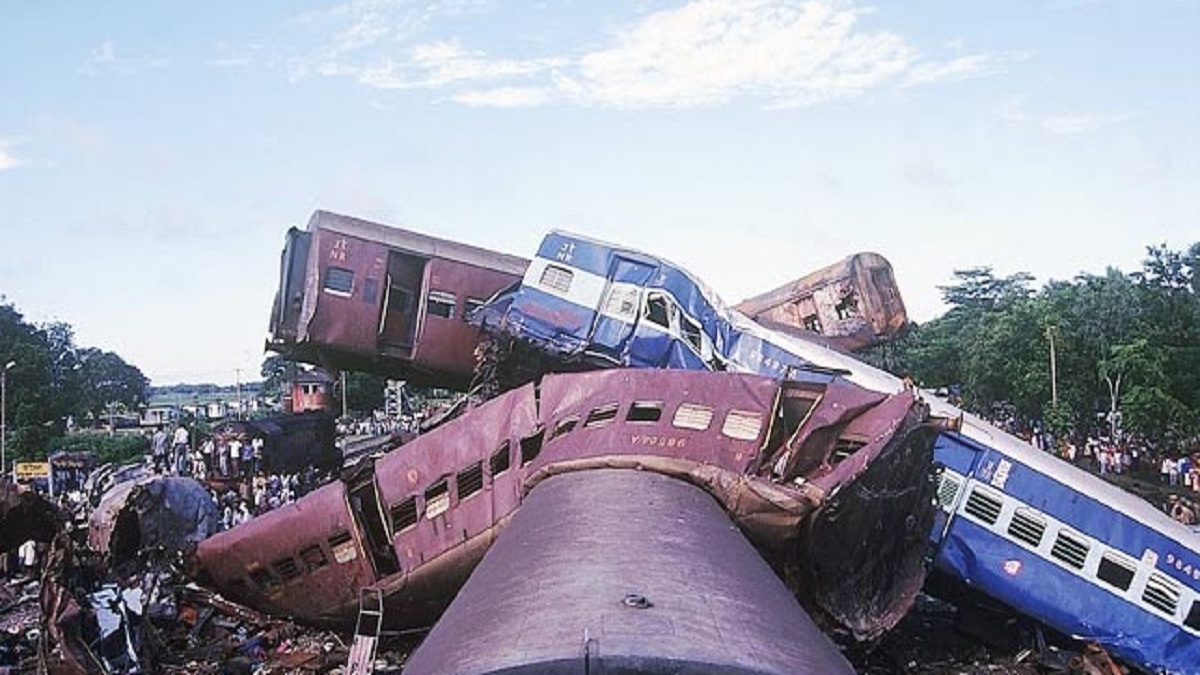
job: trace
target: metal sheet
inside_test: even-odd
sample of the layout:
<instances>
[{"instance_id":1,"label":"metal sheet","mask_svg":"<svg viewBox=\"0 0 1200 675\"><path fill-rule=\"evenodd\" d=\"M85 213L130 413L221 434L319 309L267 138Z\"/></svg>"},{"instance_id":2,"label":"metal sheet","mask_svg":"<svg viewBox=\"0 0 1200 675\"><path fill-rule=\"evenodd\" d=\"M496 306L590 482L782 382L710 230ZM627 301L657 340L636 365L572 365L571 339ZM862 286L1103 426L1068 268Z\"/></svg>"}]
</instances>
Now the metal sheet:
<instances>
[{"instance_id":1,"label":"metal sheet","mask_svg":"<svg viewBox=\"0 0 1200 675\"><path fill-rule=\"evenodd\" d=\"M854 672L833 644L821 633L712 498L691 484L656 474L629 470L597 470L556 476L539 484L426 640L406 664L405 675L511 673L727 673L839 675Z\"/></svg>"}]
</instances>

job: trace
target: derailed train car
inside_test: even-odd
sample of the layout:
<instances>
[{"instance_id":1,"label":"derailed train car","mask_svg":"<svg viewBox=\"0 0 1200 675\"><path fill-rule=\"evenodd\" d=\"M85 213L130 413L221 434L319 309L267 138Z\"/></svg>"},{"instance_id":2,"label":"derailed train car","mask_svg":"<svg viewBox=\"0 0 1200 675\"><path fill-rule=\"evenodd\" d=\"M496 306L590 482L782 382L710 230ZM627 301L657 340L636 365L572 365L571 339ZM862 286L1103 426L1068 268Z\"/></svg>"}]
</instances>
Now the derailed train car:
<instances>
[{"instance_id":1,"label":"derailed train car","mask_svg":"<svg viewBox=\"0 0 1200 675\"><path fill-rule=\"evenodd\" d=\"M899 334L907 324L907 315L890 263L880 254L865 252L856 254L769 291L738 303L734 308L760 324L781 330L799 330L823 338L829 343L845 350L854 351L874 345Z\"/></svg>"},{"instance_id":2,"label":"derailed train car","mask_svg":"<svg viewBox=\"0 0 1200 675\"><path fill-rule=\"evenodd\" d=\"M326 211L316 211L305 230L292 229L288 233L281 260L280 283L272 309L267 348L296 360L320 364L330 369L368 370L414 382L444 386L465 385L472 376L477 333L461 319L495 292L520 279L527 260Z\"/></svg>"},{"instance_id":3,"label":"derailed train car","mask_svg":"<svg viewBox=\"0 0 1200 675\"><path fill-rule=\"evenodd\" d=\"M935 415L962 420L959 430L940 433L934 458L943 468L938 494L939 518L929 533L936 570L955 588L996 601L1071 638L1097 642L1129 663L1153 672L1196 673L1200 659L1200 536L1134 496L936 398L929 397ZM682 269L652 256L561 232L553 232L545 237L520 286L500 295L474 315L473 320L500 341L515 341L567 367L659 367L747 372L785 378L804 368L823 367L837 370L868 390L892 394L907 390L903 381L824 345L765 327L726 307L706 287ZM784 469L803 458L780 457Z\"/></svg>"},{"instance_id":4,"label":"derailed train car","mask_svg":"<svg viewBox=\"0 0 1200 675\"><path fill-rule=\"evenodd\" d=\"M396 629L431 626L526 498L555 475L630 468L666 476L701 488L728 514L801 598L862 638L874 637L900 620L924 581L924 533L933 521L932 432L925 409L908 391L886 395L865 390L828 371L803 371L787 382L746 374L614 370L588 373L550 375L502 395L294 502L201 542L194 557L195 576L234 599L263 610L320 624L347 625L359 610L359 588L375 589L384 599L386 623Z\"/></svg>"}]
</instances>

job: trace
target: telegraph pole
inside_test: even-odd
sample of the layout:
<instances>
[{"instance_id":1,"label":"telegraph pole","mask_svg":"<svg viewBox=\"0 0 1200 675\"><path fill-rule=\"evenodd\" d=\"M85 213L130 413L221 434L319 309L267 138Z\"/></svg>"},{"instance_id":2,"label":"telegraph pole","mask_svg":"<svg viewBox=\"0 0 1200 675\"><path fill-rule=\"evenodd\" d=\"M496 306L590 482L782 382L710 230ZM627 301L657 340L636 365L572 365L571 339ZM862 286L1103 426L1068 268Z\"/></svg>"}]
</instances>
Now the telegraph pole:
<instances>
[{"instance_id":1,"label":"telegraph pole","mask_svg":"<svg viewBox=\"0 0 1200 675\"><path fill-rule=\"evenodd\" d=\"M1058 403L1057 386L1056 359L1056 354L1055 335L1057 331L1057 327L1053 325L1048 325L1046 329L1046 336L1049 342L1050 356L1050 367L1052 400L1052 406L1057 407Z\"/></svg>"}]
</instances>

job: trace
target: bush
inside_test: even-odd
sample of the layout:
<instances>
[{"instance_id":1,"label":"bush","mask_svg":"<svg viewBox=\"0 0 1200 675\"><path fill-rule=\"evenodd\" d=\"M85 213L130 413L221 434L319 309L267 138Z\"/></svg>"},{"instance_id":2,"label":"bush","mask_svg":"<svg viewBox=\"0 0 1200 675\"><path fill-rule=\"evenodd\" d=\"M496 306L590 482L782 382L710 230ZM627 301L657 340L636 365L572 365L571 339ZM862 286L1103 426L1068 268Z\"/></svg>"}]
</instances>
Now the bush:
<instances>
[{"instance_id":1,"label":"bush","mask_svg":"<svg viewBox=\"0 0 1200 675\"><path fill-rule=\"evenodd\" d=\"M88 450L96 452L101 463L125 463L139 458L148 453L150 448L150 441L148 437L138 434L125 434L111 435L99 432L80 432L51 440L51 451L81 451Z\"/></svg>"}]
</instances>

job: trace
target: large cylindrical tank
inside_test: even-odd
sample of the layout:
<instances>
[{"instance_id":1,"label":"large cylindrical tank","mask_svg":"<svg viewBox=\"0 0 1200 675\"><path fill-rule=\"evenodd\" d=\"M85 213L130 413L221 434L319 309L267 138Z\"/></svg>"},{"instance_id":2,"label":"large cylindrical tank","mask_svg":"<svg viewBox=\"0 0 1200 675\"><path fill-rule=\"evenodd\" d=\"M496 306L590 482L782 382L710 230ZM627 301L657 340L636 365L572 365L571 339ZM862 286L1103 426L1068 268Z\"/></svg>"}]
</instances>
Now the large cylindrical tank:
<instances>
[{"instance_id":1,"label":"large cylindrical tank","mask_svg":"<svg viewBox=\"0 0 1200 675\"><path fill-rule=\"evenodd\" d=\"M645 471L606 469L563 474L538 484L405 668L405 675L442 674L602 673L852 675L852 667L801 608L783 584L707 492L680 480Z\"/></svg>"}]
</instances>

